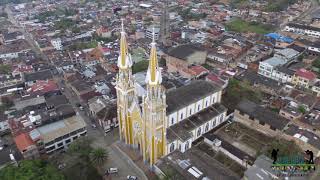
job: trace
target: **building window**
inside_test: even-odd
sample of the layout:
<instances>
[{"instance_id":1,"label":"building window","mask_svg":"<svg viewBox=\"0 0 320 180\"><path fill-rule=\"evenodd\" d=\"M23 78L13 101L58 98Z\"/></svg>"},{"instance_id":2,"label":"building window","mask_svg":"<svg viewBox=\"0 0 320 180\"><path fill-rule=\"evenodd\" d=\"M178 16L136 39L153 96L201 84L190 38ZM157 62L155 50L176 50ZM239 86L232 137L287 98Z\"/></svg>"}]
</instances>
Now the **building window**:
<instances>
[{"instance_id":1,"label":"building window","mask_svg":"<svg viewBox=\"0 0 320 180\"><path fill-rule=\"evenodd\" d=\"M72 140L76 140L78 137L78 136L76 136L72 138L74 139Z\"/></svg>"},{"instance_id":2,"label":"building window","mask_svg":"<svg viewBox=\"0 0 320 180\"><path fill-rule=\"evenodd\" d=\"M183 117L183 113L181 113L180 118L182 121Z\"/></svg>"},{"instance_id":3,"label":"building window","mask_svg":"<svg viewBox=\"0 0 320 180\"><path fill-rule=\"evenodd\" d=\"M224 116L222 114L220 117L220 123L224 122L223 121Z\"/></svg>"},{"instance_id":4,"label":"building window","mask_svg":"<svg viewBox=\"0 0 320 180\"><path fill-rule=\"evenodd\" d=\"M48 148L46 148L46 151L50 151L56 148L54 147L56 146L52 146Z\"/></svg>"},{"instance_id":5,"label":"building window","mask_svg":"<svg viewBox=\"0 0 320 180\"><path fill-rule=\"evenodd\" d=\"M185 145L185 149L186 151L189 147L189 141L187 141Z\"/></svg>"},{"instance_id":6,"label":"building window","mask_svg":"<svg viewBox=\"0 0 320 180\"><path fill-rule=\"evenodd\" d=\"M174 118L172 116L171 121L171 125L175 124L174 123Z\"/></svg>"},{"instance_id":7,"label":"building window","mask_svg":"<svg viewBox=\"0 0 320 180\"><path fill-rule=\"evenodd\" d=\"M212 102L214 105L215 101L215 97L213 97Z\"/></svg>"},{"instance_id":8,"label":"building window","mask_svg":"<svg viewBox=\"0 0 320 180\"><path fill-rule=\"evenodd\" d=\"M179 151L181 151L181 144L179 144Z\"/></svg>"},{"instance_id":9,"label":"building window","mask_svg":"<svg viewBox=\"0 0 320 180\"><path fill-rule=\"evenodd\" d=\"M209 129L209 123L207 123L205 128L205 132L207 132Z\"/></svg>"},{"instance_id":10,"label":"building window","mask_svg":"<svg viewBox=\"0 0 320 180\"><path fill-rule=\"evenodd\" d=\"M60 147L64 144L61 142L62 143L58 143L57 146Z\"/></svg>"},{"instance_id":11,"label":"building window","mask_svg":"<svg viewBox=\"0 0 320 180\"><path fill-rule=\"evenodd\" d=\"M208 107L208 101L206 101L205 106Z\"/></svg>"},{"instance_id":12,"label":"building window","mask_svg":"<svg viewBox=\"0 0 320 180\"><path fill-rule=\"evenodd\" d=\"M189 114L190 116L192 113L192 109L190 109Z\"/></svg>"},{"instance_id":13,"label":"building window","mask_svg":"<svg viewBox=\"0 0 320 180\"><path fill-rule=\"evenodd\" d=\"M198 111L200 111L200 105L198 105Z\"/></svg>"},{"instance_id":14,"label":"building window","mask_svg":"<svg viewBox=\"0 0 320 180\"><path fill-rule=\"evenodd\" d=\"M265 122L259 121L260 126L261 125L265 125Z\"/></svg>"},{"instance_id":15,"label":"building window","mask_svg":"<svg viewBox=\"0 0 320 180\"><path fill-rule=\"evenodd\" d=\"M71 141L71 139L67 139L66 141L65 139L65 143L70 143Z\"/></svg>"},{"instance_id":16,"label":"building window","mask_svg":"<svg viewBox=\"0 0 320 180\"><path fill-rule=\"evenodd\" d=\"M173 142L170 146L170 152L174 151L174 147L175 149Z\"/></svg>"},{"instance_id":17,"label":"building window","mask_svg":"<svg viewBox=\"0 0 320 180\"><path fill-rule=\"evenodd\" d=\"M212 125L212 127L215 127L216 125L216 120L213 120Z\"/></svg>"},{"instance_id":18,"label":"building window","mask_svg":"<svg viewBox=\"0 0 320 180\"><path fill-rule=\"evenodd\" d=\"M199 128L197 132L197 136L200 136L201 134L201 128Z\"/></svg>"}]
</instances>

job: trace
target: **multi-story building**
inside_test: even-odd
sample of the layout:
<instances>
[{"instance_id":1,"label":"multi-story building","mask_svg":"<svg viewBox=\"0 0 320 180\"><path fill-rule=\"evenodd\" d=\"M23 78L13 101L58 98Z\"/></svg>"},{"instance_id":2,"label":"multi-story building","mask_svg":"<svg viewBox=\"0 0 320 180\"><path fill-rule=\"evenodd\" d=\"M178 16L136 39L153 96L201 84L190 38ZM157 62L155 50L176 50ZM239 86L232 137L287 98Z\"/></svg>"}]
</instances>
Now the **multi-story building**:
<instances>
[{"instance_id":1,"label":"multi-story building","mask_svg":"<svg viewBox=\"0 0 320 180\"><path fill-rule=\"evenodd\" d=\"M278 66L284 65L287 61L281 58L277 57L274 57L270 58L266 60L259 63L259 67L258 74L262 75L269 78L272 78L272 76L274 69Z\"/></svg>"},{"instance_id":2,"label":"multi-story building","mask_svg":"<svg viewBox=\"0 0 320 180\"><path fill-rule=\"evenodd\" d=\"M71 117L66 119L42 126L36 129L40 135L41 139L44 144L45 152L47 153L51 153L57 150L61 150L67 148L69 144L81 136L85 136L87 131L86 128L86 124L83 119L79 116L73 116Z\"/></svg>"},{"instance_id":3,"label":"multi-story building","mask_svg":"<svg viewBox=\"0 0 320 180\"><path fill-rule=\"evenodd\" d=\"M62 40L59 38L55 39L52 39L51 42L52 46L57 50L62 50L63 46L62 44Z\"/></svg>"},{"instance_id":4,"label":"multi-story building","mask_svg":"<svg viewBox=\"0 0 320 180\"><path fill-rule=\"evenodd\" d=\"M149 66L146 77L146 93L142 98L142 103L140 106L135 89L135 82L131 72L132 60L127 48L126 35L122 27L120 43L120 54L118 60L119 73L118 73L116 86L117 94L117 114L119 122L120 139L126 143L139 150L143 156L144 161L147 161L151 167L160 158L175 150L179 150L182 152L191 147L192 142L197 139L203 134L225 121L226 112L226 108L220 104L221 98L221 88L207 81L195 81L187 85L174 90L166 91L161 84L162 82L162 76L158 63L155 39L153 32L153 41L151 45Z\"/></svg>"},{"instance_id":5,"label":"multi-story building","mask_svg":"<svg viewBox=\"0 0 320 180\"><path fill-rule=\"evenodd\" d=\"M315 37L319 38L320 36L320 28L315 27L311 26L304 25L292 23L288 23L285 27L284 31L292 32L297 34L301 34L313 37Z\"/></svg>"},{"instance_id":6,"label":"multi-story building","mask_svg":"<svg viewBox=\"0 0 320 180\"><path fill-rule=\"evenodd\" d=\"M300 70L296 71L293 77L292 82L293 84L301 87L307 88L314 83L317 77L317 75L312 72L305 69L298 69Z\"/></svg>"},{"instance_id":7,"label":"multi-story building","mask_svg":"<svg viewBox=\"0 0 320 180\"><path fill-rule=\"evenodd\" d=\"M146 30L145 35L145 37L151 39L153 38L153 33L154 31L154 36L155 40L158 40L160 35L160 28L154 28L150 27Z\"/></svg>"}]
</instances>

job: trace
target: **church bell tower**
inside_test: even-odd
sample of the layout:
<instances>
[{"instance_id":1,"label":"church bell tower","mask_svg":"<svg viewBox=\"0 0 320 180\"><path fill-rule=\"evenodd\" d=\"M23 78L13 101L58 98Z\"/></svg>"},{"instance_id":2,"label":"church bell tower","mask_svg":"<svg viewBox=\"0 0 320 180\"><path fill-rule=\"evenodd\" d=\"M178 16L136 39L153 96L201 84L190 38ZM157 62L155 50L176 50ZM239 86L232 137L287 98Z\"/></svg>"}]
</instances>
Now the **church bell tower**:
<instances>
[{"instance_id":1,"label":"church bell tower","mask_svg":"<svg viewBox=\"0 0 320 180\"><path fill-rule=\"evenodd\" d=\"M166 140L166 127L165 123L166 115L166 100L165 91L161 84L162 82L162 77L160 69L158 65L157 53L156 44L154 36L154 29L153 32L153 40L151 44L150 56L149 65L146 78L147 88L147 92L143 99L142 109L143 113L143 128L144 132L143 155L144 162L148 161L151 166L161 157L166 154Z\"/></svg>"}]
</instances>

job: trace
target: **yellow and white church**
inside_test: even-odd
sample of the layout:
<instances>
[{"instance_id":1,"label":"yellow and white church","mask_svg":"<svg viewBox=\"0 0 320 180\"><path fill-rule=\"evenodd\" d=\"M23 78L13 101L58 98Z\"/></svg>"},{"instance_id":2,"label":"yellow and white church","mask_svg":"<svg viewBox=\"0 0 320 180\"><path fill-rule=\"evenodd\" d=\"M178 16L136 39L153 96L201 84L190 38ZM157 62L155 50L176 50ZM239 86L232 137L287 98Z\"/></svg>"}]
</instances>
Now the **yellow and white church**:
<instances>
[{"instance_id":1,"label":"yellow and white church","mask_svg":"<svg viewBox=\"0 0 320 180\"><path fill-rule=\"evenodd\" d=\"M132 72L133 61L129 52L123 23L122 23L120 43L120 51L117 64L119 71L117 75L116 89L117 93L117 116L119 123L119 128L120 140L134 148L138 148L141 153L145 162L152 166L162 157L175 150L179 150L183 152L190 148L193 141L197 139L202 135L225 121L226 112L226 108L220 104L221 98L221 88L207 81L198 80L177 89L166 91L162 85L162 75L158 64L156 43L154 37L151 46L149 64L146 77L146 92L142 98L142 103L139 103L138 96L135 87L135 81Z\"/></svg>"}]
</instances>

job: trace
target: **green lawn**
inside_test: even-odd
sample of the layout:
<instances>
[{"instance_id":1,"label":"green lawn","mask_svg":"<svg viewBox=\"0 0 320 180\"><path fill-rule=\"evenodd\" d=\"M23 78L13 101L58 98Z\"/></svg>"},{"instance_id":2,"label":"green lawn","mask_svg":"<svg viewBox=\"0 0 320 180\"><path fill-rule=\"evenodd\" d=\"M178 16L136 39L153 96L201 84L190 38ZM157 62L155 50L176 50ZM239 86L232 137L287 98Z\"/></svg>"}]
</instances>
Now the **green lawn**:
<instances>
[{"instance_id":1,"label":"green lawn","mask_svg":"<svg viewBox=\"0 0 320 180\"><path fill-rule=\"evenodd\" d=\"M263 24L258 22L249 22L239 19L234 19L226 24L226 28L228 31L243 32L253 32L259 34L266 34L274 31L274 28L270 25Z\"/></svg>"},{"instance_id":2,"label":"green lawn","mask_svg":"<svg viewBox=\"0 0 320 180\"><path fill-rule=\"evenodd\" d=\"M243 99L247 99L256 103L259 103L263 97L263 93L258 90L256 90L252 89L249 83L249 82L244 81L242 82L235 79L230 79L225 93L222 98L222 104L228 108L228 111L233 111L238 103Z\"/></svg>"},{"instance_id":3,"label":"green lawn","mask_svg":"<svg viewBox=\"0 0 320 180\"><path fill-rule=\"evenodd\" d=\"M148 69L149 61L147 60L142 60L142 61L135 63L132 68L133 74L144 71Z\"/></svg>"}]
</instances>

